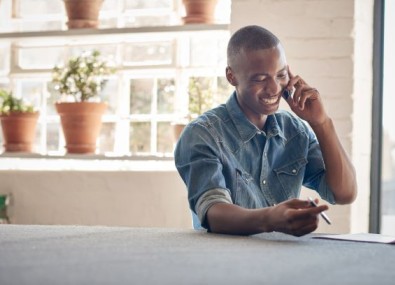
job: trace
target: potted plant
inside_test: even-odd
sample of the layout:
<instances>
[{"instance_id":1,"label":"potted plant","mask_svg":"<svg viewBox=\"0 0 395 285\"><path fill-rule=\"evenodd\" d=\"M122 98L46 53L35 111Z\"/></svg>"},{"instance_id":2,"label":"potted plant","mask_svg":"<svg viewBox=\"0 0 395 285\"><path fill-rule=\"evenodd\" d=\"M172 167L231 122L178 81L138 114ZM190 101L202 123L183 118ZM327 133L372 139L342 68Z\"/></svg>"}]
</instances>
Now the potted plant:
<instances>
[{"instance_id":1,"label":"potted plant","mask_svg":"<svg viewBox=\"0 0 395 285\"><path fill-rule=\"evenodd\" d=\"M188 92L189 96L188 114L179 121L173 124L173 131L175 140L177 141L182 132L184 128L191 120L195 119L213 106L213 94L211 90L210 82L208 78L191 77L189 80Z\"/></svg>"},{"instance_id":2,"label":"potted plant","mask_svg":"<svg viewBox=\"0 0 395 285\"><path fill-rule=\"evenodd\" d=\"M103 58L97 50L85 52L77 56L70 58L65 66L55 66L52 75L52 81L54 89L60 96L60 100L55 103L56 110L60 116L62 128L66 143L66 149L68 153L94 153L96 150L96 141L101 129L101 118L107 107L107 103L101 102L99 94L107 82L107 77L115 71L114 69L109 66L107 60Z\"/></svg>"},{"instance_id":3,"label":"potted plant","mask_svg":"<svg viewBox=\"0 0 395 285\"><path fill-rule=\"evenodd\" d=\"M68 18L67 25L69 29L88 28L97 28L99 23L98 19L100 10L103 2L103 0L64 0L65 7Z\"/></svg>"},{"instance_id":4,"label":"potted plant","mask_svg":"<svg viewBox=\"0 0 395 285\"><path fill-rule=\"evenodd\" d=\"M185 8L186 16L182 19L184 24L194 24L201 23L210 24L214 22L215 9L217 4L218 0L183 0L183 4Z\"/></svg>"},{"instance_id":5,"label":"potted plant","mask_svg":"<svg viewBox=\"0 0 395 285\"><path fill-rule=\"evenodd\" d=\"M35 110L31 104L25 103L22 99L14 97L11 91L0 89L0 96L1 103L0 108L0 117L4 141L4 147L6 152L32 152L34 138L39 112Z\"/></svg>"}]
</instances>

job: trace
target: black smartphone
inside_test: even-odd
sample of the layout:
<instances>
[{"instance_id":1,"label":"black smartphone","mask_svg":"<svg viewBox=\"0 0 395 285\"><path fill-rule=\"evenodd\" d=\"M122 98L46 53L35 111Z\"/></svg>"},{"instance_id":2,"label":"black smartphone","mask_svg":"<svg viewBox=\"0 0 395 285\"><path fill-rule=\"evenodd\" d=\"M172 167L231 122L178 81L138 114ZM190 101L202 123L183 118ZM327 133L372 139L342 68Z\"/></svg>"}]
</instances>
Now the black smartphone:
<instances>
[{"instance_id":1,"label":"black smartphone","mask_svg":"<svg viewBox=\"0 0 395 285\"><path fill-rule=\"evenodd\" d=\"M291 92L289 90L285 89L284 90L282 93L283 98L286 100L289 100L287 99L291 96Z\"/></svg>"},{"instance_id":2,"label":"black smartphone","mask_svg":"<svg viewBox=\"0 0 395 285\"><path fill-rule=\"evenodd\" d=\"M288 100L289 97L293 98L292 97L295 91L295 90L294 86L293 89L290 91L286 89L284 89L282 93L282 97L286 100Z\"/></svg>"}]
</instances>

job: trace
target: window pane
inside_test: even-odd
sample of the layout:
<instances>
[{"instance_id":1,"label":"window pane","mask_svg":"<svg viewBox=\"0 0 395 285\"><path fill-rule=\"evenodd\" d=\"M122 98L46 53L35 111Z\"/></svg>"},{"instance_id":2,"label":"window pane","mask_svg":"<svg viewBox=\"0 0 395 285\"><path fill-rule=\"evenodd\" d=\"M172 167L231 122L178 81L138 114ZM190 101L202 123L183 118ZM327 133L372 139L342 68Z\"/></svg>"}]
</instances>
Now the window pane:
<instances>
[{"instance_id":1,"label":"window pane","mask_svg":"<svg viewBox=\"0 0 395 285\"><path fill-rule=\"evenodd\" d=\"M152 95L154 88L154 79L131 79L130 82L130 114L151 114L151 109Z\"/></svg>"},{"instance_id":2,"label":"window pane","mask_svg":"<svg viewBox=\"0 0 395 285\"><path fill-rule=\"evenodd\" d=\"M123 64L126 66L157 65L170 65L173 61L172 57L173 51L173 42L169 41L163 41L165 42L142 43L127 44L124 48L124 59Z\"/></svg>"},{"instance_id":3,"label":"window pane","mask_svg":"<svg viewBox=\"0 0 395 285\"><path fill-rule=\"evenodd\" d=\"M64 13L64 5L63 1L58 1L50 0L52 1L44 0L14 0L16 9L16 16L21 18L49 14L59 14Z\"/></svg>"},{"instance_id":4,"label":"window pane","mask_svg":"<svg viewBox=\"0 0 395 285\"><path fill-rule=\"evenodd\" d=\"M191 56L190 61L192 66L226 66L226 47L228 39L228 34L224 33L223 35L213 34L207 35L203 35L195 36L190 39L191 52Z\"/></svg>"},{"instance_id":5,"label":"window pane","mask_svg":"<svg viewBox=\"0 0 395 285\"><path fill-rule=\"evenodd\" d=\"M130 132L130 151L132 154L141 153L149 153L150 151L150 140L151 134L150 127L150 123L146 122L139 122L137 123L131 123L130 126L131 127Z\"/></svg>"},{"instance_id":6,"label":"window pane","mask_svg":"<svg viewBox=\"0 0 395 285\"><path fill-rule=\"evenodd\" d=\"M48 93L46 95L46 111L47 115L57 115L57 113L55 108L55 104L58 100L59 102L58 92L54 91L54 84L53 86L52 82L48 81L47 84L47 89Z\"/></svg>"},{"instance_id":7,"label":"window pane","mask_svg":"<svg viewBox=\"0 0 395 285\"><path fill-rule=\"evenodd\" d=\"M148 1L134 0L125 0L125 9L149 9L168 8L172 8L173 0L152 0Z\"/></svg>"},{"instance_id":8,"label":"window pane","mask_svg":"<svg viewBox=\"0 0 395 285\"><path fill-rule=\"evenodd\" d=\"M61 148L60 150L62 151L66 150L64 148L64 146L60 146L59 147L60 141L60 136L64 134L61 133L60 124L58 123L48 123L47 126L47 146L46 144L47 150L48 152L55 151L59 151L59 148L60 147Z\"/></svg>"},{"instance_id":9,"label":"window pane","mask_svg":"<svg viewBox=\"0 0 395 285\"><path fill-rule=\"evenodd\" d=\"M61 30L65 16L65 12L64 5L63 1L34 0L12 0L14 3L12 12L13 18L10 26L12 31L36 31L57 30ZM12 2L10 0L6 2ZM1 5L4 7L5 5Z\"/></svg>"},{"instance_id":10,"label":"window pane","mask_svg":"<svg viewBox=\"0 0 395 285\"><path fill-rule=\"evenodd\" d=\"M199 115L212 108L213 106L213 93L212 84L213 78L203 77L191 77L189 80L189 112L193 115Z\"/></svg>"},{"instance_id":11,"label":"window pane","mask_svg":"<svg viewBox=\"0 0 395 285\"><path fill-rule=\"evenodd\" d=\"M10 50L9 45L1 45L0 48L0 75L4 75L8 73L9 72L10 64L9 66L10 54Z\"/></svg>"},{"instance_id":12,"label":"window pane","mask_svg":"<svg viewBox=\"0 0 395 285\"><path fill-rule=\"evenodd\" d=\"M24 81L20 81L19 88L17 89L16 96L22 98L27 103L32 105L36 108L38 109L40 108L43 96L43 84L45 84L41 81L33 81L28 80Z\"/></svg>"},{"instance_id":13,"label":"window pane","mask_svg":"<svg viewBox=\"0 0 395 285\"><path fill-rule=\"evenodd\" d=\"M98 50L103 58L105 58L111 66L115 65L115 56L117 53L117 47L116 45L104 44L100 44L98 45L86 45L74 46L70 48L70 52L72 56L78 56L85 52L94 50Z\"/></svg>"},{"instance_id":14,"label":"window pane","mask_svg":"<svg viewBox=\"0 0 395 285\"><path fill-rule=\"evenodd\" d=\"M383 123L382 152L382 168L381 179L382 183L381 204L381 234L395 235L395 123L394 125L395 118L393 109L395 105L395 101L392 84L395 73L395 56L393 51L395 50L395 1L385 1L385 8L384 51L384 57L383 102Z\"/></svg>"},{"instance_id":15,"label":"window pane","mask_svg":"<svg viewBox=\"0 0 395 285\"><path fill-rule=\"evenodd\" d=\"M172 153L173 151L173 140L174 142L173 136L173 132L171 124L167 122L161 122L163 123L158 123L157 128L157 152L162 153Z\"/></svg>"},{"instance_id":16,"label":"window pane","mask_svg":"<svg viewBox=\"0 0 395 285\"><path fill-rule=\"evenodd\" d=\"M113 152L114 150L115 132L115 128L116 124L114 123L103 123L102 126L99 138L98 149L99 149L99 153Z\"/></svg>"},{"instance_id":17,"label":"window pane","mask_svg":"<svg viewBox=\"0 0 395 285\"><path fill-rule=\"evenodd\" d=\"M118 93L119 95L118 88L118 82L116 79L112 79L107 81L101 93L101 97L104 102L107 102L108 106L106 112L108 114L116 114L118 98Z\"/></svg>"},{"instance_id":18,"label":"window pane","mask_svg":"<svg viewBox=\"0 0 395 285\"><path fill-rule=\"evenodd\" d=\"M175 83L174 79L159 79L158 82L157 98L158 108L158 113L162 114L165 113L171 114L174 110L175 90Z\"/></svg>"},{"instance_id":19,"label":"window pane","mask_svg":"<svg viewBox=\"0 0 395 285\"><path fill-rule=\"evenodd\" d=\"M216 106L220 104L226 103L226 102L231 94L234 90L234 87L227 81L226 77L218 77L217 80L217 91L214 98L214 106Z\"/></svg>"},{"instance_id":20,"label":"window pane","mask_svg":"<svg viewBox=\"0 0 395 285\"><path fill-rule=\"evenodd\" d=\"M123 2L123 0L104 0L102 4L101 11L113 11L115 12L118 6L119 1L120 2Z\"/></svg>"},{"instance_id":21,"label":"window pane","mask_svg":"<svg viewBox=\"0 0 395 285\"><path fill-rule=\"evenodd\" d=\"M19 67L23 69L52 69L57 62L60 62L64 55L65 47L30 47L22 48L22 47L18 49L18 57Z\"/></svg>"},{"instance_id":22,"label":"window pane","mask_svg":"<svg viewBox=\"0 0 395 285\"><path fill-rule=\"evenodd\" d=\"M36 128L32 151L35 152L40 152L40 143L42 135L42 125L41 123L37 123Z\"/></svg>"}]
</instances>

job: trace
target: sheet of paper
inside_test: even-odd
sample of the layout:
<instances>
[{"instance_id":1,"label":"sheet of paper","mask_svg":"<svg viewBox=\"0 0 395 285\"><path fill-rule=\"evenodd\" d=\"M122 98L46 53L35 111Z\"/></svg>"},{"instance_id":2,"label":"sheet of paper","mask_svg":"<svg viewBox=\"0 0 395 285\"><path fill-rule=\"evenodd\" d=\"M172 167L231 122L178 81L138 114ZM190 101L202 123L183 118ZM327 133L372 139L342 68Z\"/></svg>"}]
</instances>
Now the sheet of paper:
<instances>
[{"instance_id":1,"label":"sheet of paper","mask_svg":"<svg viewBox=\"0 0 395 285\"><path fill-rule=\"evenodd\" d=\"M395 236L391 236L378 234L366 233L359 233L357 234L341 234L325 235L321 235L313 236L313 238L326 239L342 240L347 241L368 242L374 243L378 243L395 244Z\"/></svg>"}]
</instances>

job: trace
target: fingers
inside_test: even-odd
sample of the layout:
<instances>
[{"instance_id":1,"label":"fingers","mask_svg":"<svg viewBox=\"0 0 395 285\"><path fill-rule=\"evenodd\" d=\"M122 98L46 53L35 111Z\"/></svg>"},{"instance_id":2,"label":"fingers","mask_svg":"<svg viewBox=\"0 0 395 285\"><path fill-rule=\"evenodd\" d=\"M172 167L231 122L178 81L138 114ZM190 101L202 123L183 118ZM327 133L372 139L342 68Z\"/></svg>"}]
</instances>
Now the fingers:
<instances>
[{"instance_id":1,"label":"fingers","mask_svg":"<svg viewBox=\"0 0 395 285\"><path fill-rule=\"evenodd\" d=\"M289 224L288 231L288 233L297 236L301 236L312 232L317 229L319 223L319 219L318 214L314 214L315 211L307 211L312 209L304 209L298 211L297 215L293 216Z\"/></svg>"},{"instance_id":2,"label":"fingers","mask_svg":"<svg viewBox=\"0 0 395 285\"><path fill-rule=\"evenodd\" d=\"M292 79L294 76L290 69L289 64L287 68L288 70L288 74L290 79Z\"/></svg>"},{"instance_id":3,"label":"fingers","mask_svg":"<svg viewBox=\"0 0 395 285\"><path fill-rule=\"evenodd\" d=\"M324 211L329 209L327 205L320 205L316 207L312 207L309 201L307 201L296 199L288 200L285 205L289 207L284 213L284 226L281 231L290 234L297 236L301 236L309 233L313 231L318 227L319 219L319 214Z\"/></svg>"},{"instance_id":4,"label":"fingers","mask_svg":"<svg viewBox=\"0 0 395 285\"><path fill-rule=\"evenodd\" d=\"M287 100L287 101L292 109L297 107L301 110L304 110L307 100L314 100L318 98L319 94L318 90L309 86L299 75L294 75L291 71L288 65L288 74L290 79L286 87L286 90L291 93L294 90L292 98L294 100Z\"/></svg>"},{"instance_id":5,"label":"fingers","mask_svg":"<svg viewBox=\"0 0 395 285\"><path fill-rule=\"evenodd\" d=\"M304 86L296 90L293 97L293 105L301 110L304 110L307 101L310 100L316 100L318 97L318 93L317 89L313 88L308 87L310 86L305 85Z\"/></svg>"},{"instance_id":6,"label":"fingers","mask_svg":"<svg viewBox=\"0 0 395 285\"><path fill-rule=\"evenodd\" d=\"M288 200L284 202L282 202L288 206L288 207L296 209L305 208L311 207L310 206L310 202L306 200L304 200L293 198L295 199Z\"/></svg>"},{"instance_id":7,"label":"fingers","mask_svg":"<svg viewBox=\"0 0 395 285\"><path fill-rule=\"evenodd\" d=\"M314 231L318 228L318 217L314 222L307 224L301 227L294 230L293 230L291 234L295 236L302 236L310 233Z\"/></svg>"},{"instance_id":8,"label":"fingers","mask_svg":"<svg viewBox=\"0 0 395 285\"><path fill-rule=\"evenodd\" d=\"M311 205L309 200L308 200L293 198L294 199L287 200L279 204L285 204L287 207L295 209L311 208ZM324 211L328 209L328 206L324 205L320 205L320 206L314 208L319 208L322 210L318 212ZM317 205L319 202L319 201L316 197L315 201Z\"/></svg>"}]
</instances>

